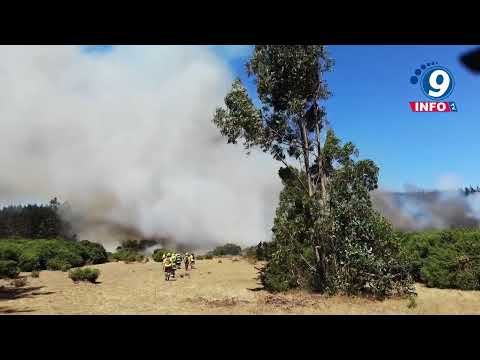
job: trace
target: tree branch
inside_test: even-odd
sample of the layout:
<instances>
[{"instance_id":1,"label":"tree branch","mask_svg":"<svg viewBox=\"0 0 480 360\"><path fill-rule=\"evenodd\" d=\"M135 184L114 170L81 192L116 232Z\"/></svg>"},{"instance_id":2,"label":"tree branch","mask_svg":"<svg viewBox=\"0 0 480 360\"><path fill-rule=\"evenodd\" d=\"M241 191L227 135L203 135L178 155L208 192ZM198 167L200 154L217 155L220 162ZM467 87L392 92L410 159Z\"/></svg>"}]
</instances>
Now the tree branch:
<instances>
[{"instance_id":1,"label":"tree branch","mask_svg":"<svg viewBox=\"0 0 480 360\"><path fill-rule=\"evenodd\" d=\"M311 270L316 271L316 268L311 265L304 257L301 253L300 255L301 257L304 261L310 268Z\"/></svg>"}]
</instances>

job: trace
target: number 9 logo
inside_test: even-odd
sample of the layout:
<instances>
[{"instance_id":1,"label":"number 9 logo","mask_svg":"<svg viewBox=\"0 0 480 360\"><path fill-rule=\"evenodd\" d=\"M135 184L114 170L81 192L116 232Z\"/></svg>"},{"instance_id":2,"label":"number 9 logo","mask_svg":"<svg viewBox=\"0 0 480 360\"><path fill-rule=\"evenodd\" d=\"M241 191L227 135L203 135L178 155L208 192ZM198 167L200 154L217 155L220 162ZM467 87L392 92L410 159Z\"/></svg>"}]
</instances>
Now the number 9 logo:
<instances>
[{"instance_id":1,"label":"number 9 logo","mask_svg":"<svg viewBox=\"0 0 480 360\"><path fill-rule=\"evenodd\" d=\"M454 86L454 80L452 75L449 70L441 66L434 66L426 71L423 75L421 83L422 85L422 89L426 96L432 99L436 100L440 100L448 97L452 93Z\"/></svg>"}]
</instances>

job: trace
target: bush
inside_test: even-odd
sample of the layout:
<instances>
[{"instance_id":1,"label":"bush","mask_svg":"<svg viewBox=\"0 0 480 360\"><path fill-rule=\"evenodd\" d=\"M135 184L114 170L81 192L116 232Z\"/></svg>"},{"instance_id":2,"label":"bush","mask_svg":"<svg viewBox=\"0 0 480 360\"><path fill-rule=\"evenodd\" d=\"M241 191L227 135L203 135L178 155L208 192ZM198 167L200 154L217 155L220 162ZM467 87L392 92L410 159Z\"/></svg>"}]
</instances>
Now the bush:
<instances>
[{"instance_id":1,"label":"bush","mask_svg":"<svg viewBox=\"0 0 480 360\"><path fill-rule=\"evenodd\" d=\"M462 289L467 290L480 290L480 231L476 229L458 229L454 230L435 230L411 233L401 234L399 242L404 255L409 259L409 270L416 281L424 283L429 287Z\"/></svg>"},{"instance_id":2,"label":"bush","mask_svg":"<svg viewBox=\"0 0 480 360\"><path fill-rule=\"evenodd\" d=\"M14 278L19 275L19 270L16 262L11 260L0 260L0 278Z\"/></svg>"},{"instance_id":3,"label":"bush","mask_svg":"<svg viewBox=\"0 0 480 360\"><path fill-rule=\"evenodd\" d=\"M213 255L217 256L234 255L240 255L242 251L241 247L237 245L233 244L224 244L226 245L216 247L213 251Z\"/></svg>"},{"instance_id":4,"label":"bush","mask_svg":"<svg viewBox=\"0 0 480 360\"><path fill-rule=\"evenodd\" d=\"M6 239L0 241L0 260L12 260L17 262L21 271L28 272L47 269L56 270L67 269L73 267L79 267L89 263L95 264L107 261L107 254L102 245L90 242L85 240L80 243L61 239L38 239L34 240L20 239Z\"/></svg>"},{"instance_id":5,"label":"bush","mask_svg":"<svg viewBox=\"0 0 480 360\"><path fill-rule=\"evenodd\" d=\"M26 272L30 272L34 270L46 269L46 263L43 263L41 258L39 254L34 251L30 250L25 250L25 252L20 255L19 260L19 267L22 271Z\"/></svg>"},{"instance_id":6,"label":"bush","mask_svg":"<svg viewBox=\"0 0 480 360\"><path fill-rule=\"evenodd\" d=\"M21 250L19 246L11 241L5 240L0 240L0 260L11 260L17 262L19 261L19 258L21 254Z\"/></svg>"},{"instance_id":7,"label":"bush","mask_svg":"<svg viewBox=\"0 0 480 360\"><path fill-rule=\"evenodd\" d=\"M92 283L95 283L101 272L97 269L87 268L78 268L69 271L69 278L73 280L72 281L76 282L81 281L88 281Z\"/></svg>"},{"instance_id":8,"label":"bush","mask_svg":"<svg viewBox=\"0 0 480 360\"><path fill-rule=\"evenodd\" d=\"M89 240L82 240L79 244L83 250L82 255L83 259L84 259L86 264L99 264L104 263L108 261L108 255L104 247L100 244L88 241Z\"/></svg>"},{"instance_id":9,"label":"bush","mask_svg":"<svg viewBox=\"0 0 480 360\"><path fill-rule=\"evenodd\" d=\"M207 254L206 256L205 254L205 259L209 260L213 259L213 255L211 254Z\"/></svg>"},{"instance_id":10,"label":"bush","mask_svg":"<svg viewBox=\"0 0 480 360\"><path fill-rule=\"evenodd\" d=\"M135 252L131 250L123 249L121 249L116 252L112 254L112 258L118 261L123 261L127 263L136 262L141 262L144 260L144 256Z\"/></svg>"},{"instance_id":11,"label":"bush","mask_svg":"<svg viewBox=\"0 0 480 360\"><path fill-rule=\"evenodd\" d=\"M67 271L72 267L70 263L59 257L55 257L57 258L50 259L48 260L47 265L47 270L60 271Z\"/></svg>"},{"instance_id":12,"label":"bush","mask_svg":"<svg viewBox=\"0 0 480 360\"><path fill-rule=\"evenodd\" d=\"M39 274L40 272L36 270L35 270L31 272L31 277L34 278L39 278Z\"/></svg>"}]
</instances>

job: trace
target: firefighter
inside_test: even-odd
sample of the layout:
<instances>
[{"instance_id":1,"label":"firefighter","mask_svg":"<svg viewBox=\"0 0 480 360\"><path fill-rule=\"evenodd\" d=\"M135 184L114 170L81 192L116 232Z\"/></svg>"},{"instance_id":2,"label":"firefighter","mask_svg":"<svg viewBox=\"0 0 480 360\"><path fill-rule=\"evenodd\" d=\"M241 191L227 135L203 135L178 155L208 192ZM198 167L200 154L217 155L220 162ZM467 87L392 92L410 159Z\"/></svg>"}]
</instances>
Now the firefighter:
<instances>
[{"instance_id":1,"label":"firefighter","mask_svg":"<svg viewBox=\"0 0 480 360\"><path fill-rule=\"evenodd\" d=\"M163 261L163 265L165 273L169 273L174 277L173 263L172 260L171 255L169 252L165 257Z\"/></svg>"}]
</instances>

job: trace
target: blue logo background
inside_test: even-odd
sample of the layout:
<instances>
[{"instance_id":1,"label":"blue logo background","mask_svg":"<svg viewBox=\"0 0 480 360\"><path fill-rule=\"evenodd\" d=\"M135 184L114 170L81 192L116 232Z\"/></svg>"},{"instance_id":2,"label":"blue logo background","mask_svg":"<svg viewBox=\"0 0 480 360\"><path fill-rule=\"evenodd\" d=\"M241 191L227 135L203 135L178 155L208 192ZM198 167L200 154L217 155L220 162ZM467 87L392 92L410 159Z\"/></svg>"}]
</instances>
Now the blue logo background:
<instances>
[{"instance_id":1,"label":"blue logo background","mask_svg":"<svg viewBox=\"0 0 480 360\"><path fill-rule=\"evenodd\" d=\"M446 98L450 96L454 88L455 84L454 79L452 74L449 70L442 66L437 65L428 68L424 73L422 77L420 82L423 93L429 98L435 100L441 100ZM432 89L429 82L431 74L437 70L443 70L449 75L450 79L450 83L447 89L443 95L439 97L430 96L429 93L430 90L439 91L435 89ZM437 83L440 84L445 80L441 75L437 79Z\"/></svg>"}]
</instances>

